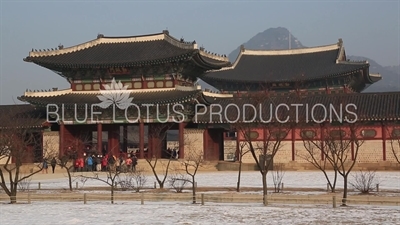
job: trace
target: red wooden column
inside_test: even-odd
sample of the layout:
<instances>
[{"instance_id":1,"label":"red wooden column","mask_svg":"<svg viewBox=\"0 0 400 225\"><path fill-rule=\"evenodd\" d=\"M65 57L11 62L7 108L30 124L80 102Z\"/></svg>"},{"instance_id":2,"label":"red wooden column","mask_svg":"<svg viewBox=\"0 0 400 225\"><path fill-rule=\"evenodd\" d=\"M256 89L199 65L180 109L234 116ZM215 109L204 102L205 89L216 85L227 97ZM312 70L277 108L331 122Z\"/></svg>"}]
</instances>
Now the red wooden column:
<instances>
[{"instance_id":1,"label":"red wooden column","mask_svg":"<svg viewBox=\"0 0 400 225\"><path fill-rule=\"evenodd\" d=\"M385 124L382 123L382 127L381 125L382 131L382 151L383 161L386 161L386 135L387 131L386 133L386 128Z\"/></svg>"},{"instance_id":2,"label":"red wooden column","mask_svg":"<svg viewBox=\"0 0 400 225\"><path fill-rule=\"evenodd\" d=\"M144 157L144 123L141 119L139 126L139 158L143 159Z\"/></svg>"},{"instance_id":3,"label":"red wooden column","mask_svg":"<svg viewBox=\"0 0 400 225\"><path fill-rule=\"evenodd\" d=\"M102 125L103 124L99 123L97 125L97 148L98 154L103 154L102 151L102 134L103 128L102 130Z\"/></svg>"},{"instance_id":4,"label":"red wooden column","mask_svg":"<svg viewBox=\"0 0 400 225\"><path fill-rule=\"evenodd\" d=\"M60 126L59 130L60 128L59 135L59 155L62 156L64 155L65 147L65 141L64 143L65 137L65 126L63 122L61 122Z\"/></svg>"},{"instance_id":5,"label":"red wooden column","mask_svg":"<svg viewBox=\"0 0 400 225\"><path fill-rule=\"evenodd\" d=\"M179 151L178 155L179 153L179 158L183 159L184 157L184 131L185 123L181 122L180 124L179 122Z\"/></svg>"},{"instance_id":6,"label":"red wooden column","mask_svg":"<svg viewBox=\"0 0 400 225\"><path fill-rule=\"evenodd\" d=\"M207 127L204 131L203 136L203 158L204 160L208 160L208 156L209 146L208 148L209 142L209 131Z\"/></svg>"},{"instance_id":7,"label":"red wooden column","mask_svg":"<svg viewBox=\"0 0 400 225\"><path fill-rule=\"evenodd\" d=\"M119 143L119 126L115 125L111 125L110 128L108 138L109 143L108 144L109 148L109 152L111 152L114 156L118 157L119 155L120 148Z\"/></svg>"},{"instance_id":8,"label":"red wooden column","mask_svg":"<svg viewBox=\"0 0 400 225\"><path fill-rule=\"evenodd\" d=\"M123 126L123 145L122 150L123 152L127 152L128 140L128 129L126 124L124 125Z\"/></svg>"}]
</instances>

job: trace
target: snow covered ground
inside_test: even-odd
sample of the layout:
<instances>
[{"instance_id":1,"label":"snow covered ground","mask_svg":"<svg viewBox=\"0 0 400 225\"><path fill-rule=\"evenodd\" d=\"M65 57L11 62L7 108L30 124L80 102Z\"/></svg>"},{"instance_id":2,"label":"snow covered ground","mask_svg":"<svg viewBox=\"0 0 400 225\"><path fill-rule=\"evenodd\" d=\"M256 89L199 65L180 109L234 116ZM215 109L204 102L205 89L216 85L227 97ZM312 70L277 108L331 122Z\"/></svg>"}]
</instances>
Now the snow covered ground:
<instances>
[{"instance_id":1,"label":"snow covered ground","mask_svg":"<svg viewBox=\"0 0 400 225\"><path fill-rule=\"evenodd\" d=\"M85 205L81 202L69 202L33 201L32 204L22 204L11 205L0 201L0 225L29 224L77 224L81 225L88 224L209 224L213 223L226 224L400 224L400 206L376 206L358 205L334 208L328 204L324 205L308 204L294 205L273 203L266 207L256 203L241 204L237 203L213 203L207 202L204 206L191 204L187 202L152 202L146 201L143 206L137 201L118 201L113 206L107 201L96 202L92 201ZM286 172L283 179L285 188L311 188L326 189L326 180L322 173L317 171L308 172ZM235 187L237 180L237 172L200 172L196 177L198 187ZM42 192L52 193L67 188L67 177L63 174L37 174L31 181L30 188L37 189L37 182L41 183ZM389 190L397 199L400 195L400 172L377 172L376 177L380 184L380 189ZM261 187L261 177L259 172L242 172L241 187ZM84 183L84 187L105 186L105 184L95 180L88 180ZM306 192L294 191L290 194L316 194L322 193L315 190ZM152 187L155 180L153 175L148 174L147 186ZM268 186L273 188L273 181L272 174L268 174ZM77 181L81 188L83 183L79 178L75 177L73 187ZM337 187L341 189L343 182L339 177ZM82 173L88 177L93 173ZM101 191L84 191L96 193ZM350 176L350 182L354 178Z\"/></svg>"},{"instance_id":2,"label":"snow covered ground","mask_svg":"<svg viewBox=\"0 0 400 225\"><path fill-rule=\"evenodd\" d=\"M286 171L282 181L285 188L317 188L326 189L327 182L322 172L316 171L307 171L303 172L291 171ZM196 174L197 187L236 187L237 179L237 172L231 171L221 171L219 172L204 172ZM40 174L31 181L31 187L37 188L37 182L40 182L43 189L58 189L67 188L68 181L67 177L61 174L57 176L62 178L48 179L44 176L50 176L53 174ZM375 178L379 185L380 189L392 190L396 190L400 191L400 172L376 172ZM241 181L241 187L262 187L260 172L253 171L249 172L242 172ZM80 188L83 184L84 187L105 186L105 184L99 181L93 180L88 180L84 182L78 177L74 177L74 188L77 181ZM151 187L153 186L155 180L153 174L148 174L147 179L146 186ZM273 187L273 181L272 172L267 175L267 182L269 187ZM337 188L343 188L343 180L339 175L337 184ZM75 173L75 175L81 175L90 176L94 174L87 172L85 173ZM354 171L349 177L349 183L354 180L353 175L358 171Z\"/></svg>"},{"instance_id":3,"label":"snow covered ground","mask_svg":"<svg viewBox=\"0 0 400 225\"><path fill-rule=\"evenodd\" d=\"M203 206L184 203L146 203L145 205L135 202L128 202L111 205L105 202L91 202L85 206L81 203L63 203L35 202L31 204L22 204L14 205L4 204L0 205L0 224L4 225L27 224L49 224L53 225L62 224L76 224L81 225L92 224L210 224L214 223L221 224L305 224L378 224L383 225L388 224L400 224L400 218L399 207L383 207L365 206L343 207L333 208L326 205L315 206L293 205L272 205L265 207L258 204L208 204Z\"/></svg>"}]
</instances>

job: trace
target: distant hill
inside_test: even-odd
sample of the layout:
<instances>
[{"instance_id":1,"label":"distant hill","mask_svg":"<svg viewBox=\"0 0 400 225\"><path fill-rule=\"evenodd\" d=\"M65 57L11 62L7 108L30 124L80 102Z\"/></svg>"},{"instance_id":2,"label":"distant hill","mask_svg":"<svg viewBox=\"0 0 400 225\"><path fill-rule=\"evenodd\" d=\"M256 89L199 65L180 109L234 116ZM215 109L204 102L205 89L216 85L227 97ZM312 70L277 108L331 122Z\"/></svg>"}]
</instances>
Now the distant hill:
<instances>
[{"instance_id":1,"label":"distant hill","mask_svg":"<svg viewBox=\"0 0 400 225\"><path fill-rule=\"evenodd\" d=\"M301 48L305 48L298 39L291 34L290 41L291 45L289 46L289 35L290 33L288 29L281 27L276 28L270 28L264 31L257 34L245 43L243 43L244 47L247 49L273 50L286 49L293 48L291 49ZM228 56L231 62L235 61L240 51L240 44L235 50L231 52Z\"/></svg>"},{"instance_id":2,"label":"distant hill","mask_svg":"<svg viewBox=\"0 0 400 225\"><path fill-rule=\"evenodd\" d=\"M389 66L383 67L386 69L394 73L399 74L400 74L400 65L396 65L398 66Z\"/></svg>"}]
</instances>

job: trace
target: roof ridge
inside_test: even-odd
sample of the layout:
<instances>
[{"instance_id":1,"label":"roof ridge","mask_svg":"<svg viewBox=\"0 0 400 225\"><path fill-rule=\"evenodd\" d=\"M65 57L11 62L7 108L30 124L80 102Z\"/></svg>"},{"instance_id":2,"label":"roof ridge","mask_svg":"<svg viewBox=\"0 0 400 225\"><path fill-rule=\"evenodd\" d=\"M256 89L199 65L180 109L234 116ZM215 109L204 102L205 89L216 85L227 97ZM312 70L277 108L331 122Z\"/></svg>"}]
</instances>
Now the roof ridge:
<instances>
[{"instance_id":1,"label":"roof ridge","mask_svg":"<svg viewBox=\"0 0 400 225\"><path fill-rule=\"evenodd\" d=\"M253 50L245 49L244 45L240 45L240 51L234 63L230 67L226 67L216 70L211 70L207 73L222 71L234 69L240 60L242 55L261 55L259 56L268 55L272 55L270 56L279 55L301 54L320 52L332 50L339 49L342 47L342 42L339 38L339 42L335 44L320 46L304 48L296 49L291 49L269 50L261 50L263 49ZM272 54L274 53L279 53L277 54Z\"/></svg>"},{"instance_id":2,"label":"roof ridge","mask_svg":"<svg viewBox=\"0 0 400 225\"><path fill-rule=\"evenodd\" d=\"M178 91L192 91L201 90L201 86L186 87L188 86L181 86L177 85L177 86L170 88L163 88L143 89L139 89L117 90L108 90L80 91L74 91L71 89L67 89L55 91L46 91L38 92L26 91L24 94L25 97L48 97L64 95L69 94L96 94L100 95L105 92L121 92L128 93L149 92L164 92L177 90Z\"/></svg>"},{"instance_id":3,"label":"roof ridge","mask_svg":"<svg viewBox=\"0 0 400 225\"><path fill-rule=\"evenodd\" d=\"M339 49L342 45L340 43L337 43L333 44L320 46L310 47L294 49L286 49L268 50L264 50L260 49L256 50L248 49L243 48L240 52L240 54L249 55L287 55L300 54L304 54L320 52L335 50Z\"/></svg>"},{"instance_id":4,"label":"roof ridge","mask_svg":"<svg viewBox=\"0 0 400 225\"><path fill-rule=\"evenodd\" d=\"M359 61L338 61L337 64L346 64L355 65L364 64L368 64L370 63L366 60L361 60Z\"/></svg>"},{"instance_id":5,"label":"roof ridge","mask_svg":"<svg viewBox=\"0 0 400 225\"><path fill-rule=\"evenodd\" d=\"M164 30L163 32L159 33L143 35L131 36L124 36L118 37L116 36L112 37L112 36L108 37L101 34L98 35L97 38L80 44L65 48L61 44L58 49L46 49L40 50L33 49L29 53L29 57L35 57L52 56L70 53L83 50L89 48L96 46L100 44L128 43L155 41L164 40L177 47L185 49L196 49L197 45L195 41L191 42L184 42L183 39L179 40L169 35L168 31Z\"/></svg>"}]
</instances>

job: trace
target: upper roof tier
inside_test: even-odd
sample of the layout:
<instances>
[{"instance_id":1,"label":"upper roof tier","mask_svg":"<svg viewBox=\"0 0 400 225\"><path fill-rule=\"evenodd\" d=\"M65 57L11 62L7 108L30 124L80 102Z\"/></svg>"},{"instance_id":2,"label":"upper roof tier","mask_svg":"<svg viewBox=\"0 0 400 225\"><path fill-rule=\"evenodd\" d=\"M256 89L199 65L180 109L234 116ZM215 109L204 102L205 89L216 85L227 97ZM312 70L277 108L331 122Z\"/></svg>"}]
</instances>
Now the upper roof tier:
<instances>
[{"instance_id":1,"label":"upper roof tier","mask_svg":"<svg viewBox=\"0 0 400 225\"><path fill-rule=\"evenodd\" d=\"M247 50L242 46L239 54L236 60L232 66L208 72L202 79L211 85L215 82L221 81L258 82L283 82L298 81L313 80L343 75L355 71L370 67L367 61L355 62L351 62L346 60L343 44L340 38L338 43L330 45L317 47L297 49L281 50Z\"/></svg>"},{"instance_id":2,"label":"upper roof tier","mask_svg":"<svg viewBox=\"0 0 400 225\"><path fill-rule=\"evenodd\" d=\"M36 50L32 50L24 60L57 71L62 71L70 69L84 69L99 68L122 67L133 67L149 65L158 65L166 63L191 60L198 66L204 69L219 69L230 64L228 57L206 52L203 48L198 49L196 42L185 42L183 39L179 40L169 35L168 30L161 33L137 36L121 37L106 37L103 35L98 35L97 39L78 45L66 48L60 45L58 49Z\"/></svg>"}]
</instances>

